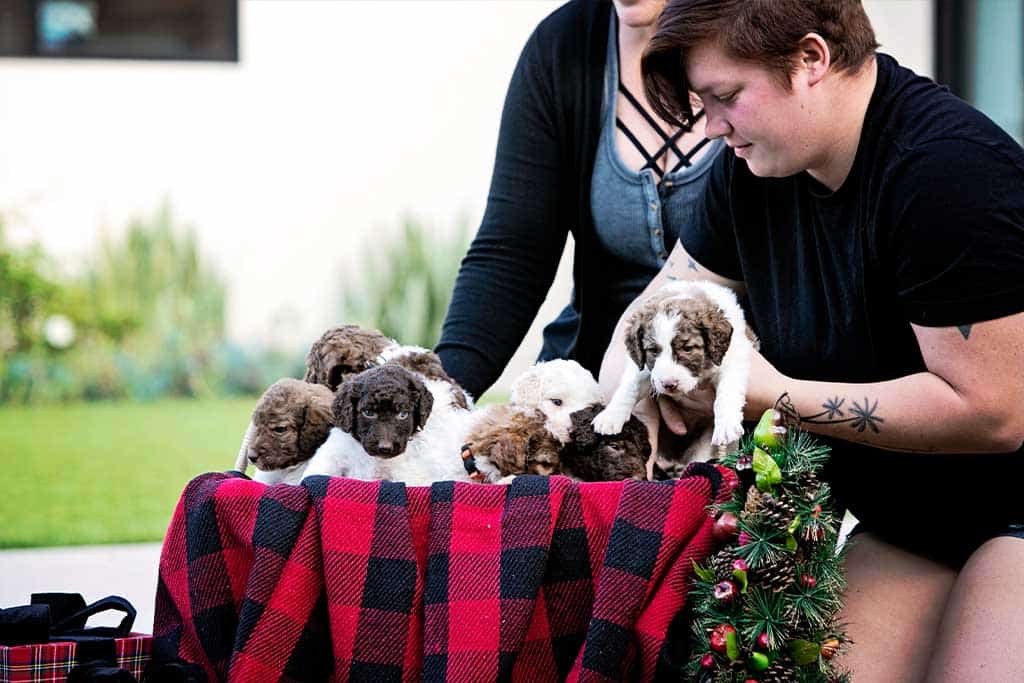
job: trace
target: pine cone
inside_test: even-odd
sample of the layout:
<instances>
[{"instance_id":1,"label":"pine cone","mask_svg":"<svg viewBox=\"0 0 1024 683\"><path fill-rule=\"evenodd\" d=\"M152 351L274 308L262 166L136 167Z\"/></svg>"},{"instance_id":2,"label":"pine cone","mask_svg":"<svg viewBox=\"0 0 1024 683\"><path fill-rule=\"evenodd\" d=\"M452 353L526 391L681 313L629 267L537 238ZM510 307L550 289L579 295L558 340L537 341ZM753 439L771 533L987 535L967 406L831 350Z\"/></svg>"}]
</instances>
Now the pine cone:
<instances>
[{"instance_id":1,"label":"pine cone","mask_svg":"<svg viewBox=\"0 0 1024 683\"><path fill-rule=\"evenodd\" d=\"M820 479L815 472L806 471L799 474L796 479L797 486L804 492L808 499L812 499L817 493L821 485Z\"/></svg>"},{"instance_id":2,"label":"pine cone","mask_svg":"<svg viewBox=\"0 0 1024 683\"><path fill-rule=\"evenodd\" d=\"M760 679L761 683L790 683L796 680L796 670L792 663L788 657L778 659L769 666L762 674Z\"/></svg>"},{"instance_id":3,"label":"pine cone","mask_svg":"<svg viewBox=\"0 0 1024 683\"><path fill-rule=\"evenodd\" d=\"M774 592L786 590L795 580L796 561L792 553L784 553L776 563L759 568L753 578L754 583Z\"/></svg>"},{"instance_id":4,"label":"pine cone","mask_svg":"<svg viewBox=\"0 0 1024 683\"><path fill-rule=\"evenodd\" d=\"M736 558L734 551L729 548L724 548L712 556L710 563L712 569L718 581L732 579L732 564Z\"/></svg>"},{"instance_id":5,"label":"pine cone","mask_svg":"<svg viewBox=\"0 0 1024 683\"><path fill-rule=\"evenodd\" d=\"M762 502L766 494L762 494L755 486L750 486L747 491L746 500L744 507L744 512L748 514L756 514L761 510Z\"/></svg>"},{"instance_id":6,"label":"pine cone","mask_svg":"<svg viewBox=\"0 0 1024 683\"><path fill-rule=\"evenodd\" d=\"M760 515L762 519L776 529L783 529L787 528L796 516L796 509L784 496L773 496L769 494L764 494L761 499L761 508L758 514Z\"/></svg>"}]
</instances>

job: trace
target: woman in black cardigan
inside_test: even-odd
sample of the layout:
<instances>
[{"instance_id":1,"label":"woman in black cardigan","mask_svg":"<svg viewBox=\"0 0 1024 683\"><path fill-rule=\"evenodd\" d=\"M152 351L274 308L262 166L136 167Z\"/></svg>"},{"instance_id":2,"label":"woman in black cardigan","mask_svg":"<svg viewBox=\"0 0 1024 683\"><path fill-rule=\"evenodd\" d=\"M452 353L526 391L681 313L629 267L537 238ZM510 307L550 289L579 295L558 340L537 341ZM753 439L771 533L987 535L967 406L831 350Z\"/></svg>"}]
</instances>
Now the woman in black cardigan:
<instances>
[{"instance_id":1,"label":"woman in black cardigan","mask_svg":"<svg viewBox=\"0 0 1024 683\"><path fill-rule=\"evenodd\" d=\"M694 218L711 161L721 148L720 143L707 144L700 113L680 130L653 115L643 93L639 59L654 30L665 0L572 0L542 21L527 42L513 74L504 106L491 186L483 221L462 263L437 350L446 370L474 396L480 396L498 377L524 337L548 291L570 232L575 240L572 301L545 330L541 359L573 358L596 375L618 317L666 262L682 226Z\"/></svg>"}]
</instances>

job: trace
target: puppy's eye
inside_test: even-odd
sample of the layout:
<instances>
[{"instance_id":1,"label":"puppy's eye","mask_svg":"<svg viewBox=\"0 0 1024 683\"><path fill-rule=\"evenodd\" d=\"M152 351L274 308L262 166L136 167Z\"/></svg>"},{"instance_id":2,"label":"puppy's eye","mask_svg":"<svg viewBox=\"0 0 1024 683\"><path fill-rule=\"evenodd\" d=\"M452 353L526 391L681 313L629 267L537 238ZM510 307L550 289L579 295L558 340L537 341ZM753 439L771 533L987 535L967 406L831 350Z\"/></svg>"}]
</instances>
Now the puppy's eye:
<instances>
[{"instance_id":1,"label":"puppy's eye","mask_svg":"<svg viewBox=\"0 0 1024 683\"><path fill-rule=\"evenodd\" d=\"M556 406L561 406L563 403L562 399L557 398L553 398L549 400Z\"/></svg>"},{"instance_id":2,"label":"puppy's eye","mask_svg":"<svg viewBox=\"0 0 1024 683\"><path fill-rule=\"evenodd\" d=\"M279 434L283 433L287 431L287 428L283 426L278 426L273 428L274 432Z\"/></svg>"},{"instance_id":3,"label":"puppy's eye","mask_svg":"<svg viewBox=\"0 0 1024 683\"><path fill-rule=\"evenodd\" d=\"M685 352L691 352L697 348L696 345L692 344L684 344L681 349Z\"/></svg>"},{"instance_id":4,"label":"puppy's eye","mask_svg":"<svg viewBox=\"0 0 1024 683\"><path fill-rule=\"evenodd\" d=\"M376 411L365 409L361 411L364 417L372 419L377 417Z\"/></svg>"},{"instance_id":5,"label":"puppy's eye","mask_svg":"<svg viewBox=\"0 0 1024 683\"><path fill-rule=\"evenodd\" d=\"M397 414L397 419L402 420L406 419L409 417L409 413L406 411L399 411Z\"/></svg>"}]
</instances>

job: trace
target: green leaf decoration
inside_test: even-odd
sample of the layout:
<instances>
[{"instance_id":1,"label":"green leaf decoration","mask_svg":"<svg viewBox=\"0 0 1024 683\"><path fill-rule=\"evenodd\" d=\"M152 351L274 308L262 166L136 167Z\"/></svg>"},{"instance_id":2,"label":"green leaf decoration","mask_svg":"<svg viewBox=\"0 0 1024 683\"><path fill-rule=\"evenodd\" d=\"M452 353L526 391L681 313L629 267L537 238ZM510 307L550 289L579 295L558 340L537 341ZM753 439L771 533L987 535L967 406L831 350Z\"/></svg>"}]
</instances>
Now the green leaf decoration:
<instances>
[{"instance_id":1,"label":"green leaf decoration","mask_svg":"<svg viewBox=\"0 0 1024 683\"><path fill-rule=\"evenodd\" d=\"M726 635L726 654L730 661L735 661L740 657L740 652L737 634L735 631L729 631Z\"/></svg>"},{"instance_id":2,"label":"green leaf decoration","mask_svg":"<svg viewBox=\"0 0 1024 683\"><path fill-rule=\"evenodd\" d=\"M793 535L799 527L801 523L801 518L798 514L790 524L787 528L787 534Z\"/></svg>"},{"instance_id":3,"label":"green leaf decoration","mask_svg":"<svg viewBox=\"0 0 1024 683\"><path fill-rule=\"evenodd\" d=\"M799 666L803 666L812 663L817 660L820 653L820 646L816 643L801 639L797 639L792 642L790 646L790 654L794 662Z\"/></svg>"},{"instance_id":4,"label":"green leaf decoration","mask_svg":"<svg viewBox=\"0 0 1024 683\"><path fill-rule=\"evenodd\" d=\"M691 560L695 574L703 581L713 583L716 577L712 569L700 566L695 560Z\"/></svg>"},{"instance_id":5,"label":"green leaf decoration","mask_svg":"<svg viewBox=\"0 0 1024 683\"><path fill-rule=\"evenodd\" d=\"M739 589L740 594L746 594L748 586L747 571L737 569L732 571L732 575L737 581L739 585Z\"/></svg>"},{"instance_id":6,"label":"green leaf decoration","mask_svg":"<svg viewBox=\"0 0 1024 683\"><path fill-rule=\"evenodd\" d=\"M782 479L782 473L776 461L767 453L759 447L755 447L753 455L753 468L756 474L755 481L758 489L763 492L770 491L773 485L781 483Z\"/></svg>"}]
</instances>

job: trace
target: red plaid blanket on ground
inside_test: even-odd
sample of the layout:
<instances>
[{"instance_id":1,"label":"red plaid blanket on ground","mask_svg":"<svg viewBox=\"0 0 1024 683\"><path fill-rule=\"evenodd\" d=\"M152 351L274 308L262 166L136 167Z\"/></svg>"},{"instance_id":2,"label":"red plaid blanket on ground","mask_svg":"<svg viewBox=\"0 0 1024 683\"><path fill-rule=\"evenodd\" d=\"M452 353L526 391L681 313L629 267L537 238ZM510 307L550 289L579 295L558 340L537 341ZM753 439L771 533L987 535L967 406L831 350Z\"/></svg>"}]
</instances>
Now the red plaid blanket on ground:
<instances>
[{"instance_id":1,"label":"red plaid blanket on ground","mask_svg":"<svg viewBox=\"0 0 1024 683\"><path fill-rule=\"evenodd\" d=\"M202 475L185 488L163 545L156 608L154 660L178 658L201 665L212 679L239 681L294 680L440 681L653 679L670 622L683 605L693 563L711 551L711 522L705 506L727 497L735 480L722 468L698 464L686 478L671 482L575 483L563 477L518 477L508 486L442 482L427 488L317 476L301 486L266 486L231 473Z\"/></svg>"}]
</instances>

